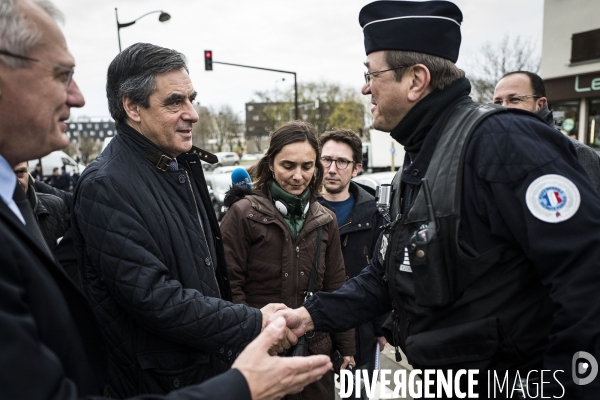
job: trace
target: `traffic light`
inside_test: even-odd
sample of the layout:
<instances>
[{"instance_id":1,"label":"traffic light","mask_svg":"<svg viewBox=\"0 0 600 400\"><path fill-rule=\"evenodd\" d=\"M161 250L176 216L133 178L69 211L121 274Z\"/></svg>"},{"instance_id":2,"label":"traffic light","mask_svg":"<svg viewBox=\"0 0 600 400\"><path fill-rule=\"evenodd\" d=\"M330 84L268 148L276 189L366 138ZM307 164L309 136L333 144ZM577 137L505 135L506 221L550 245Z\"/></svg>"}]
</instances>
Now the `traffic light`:
<instances>
[{"instance_id":1,"label":"traffic light","mask_svg":"<svg viewBox=\"0 0 600 400\"><path fill-rule=\"evenodd\" d=\"M211 71L213 70L212 63L213 65L212 51L210 50L206 50L204 51L205 65L205 70L207 71Z\"/></svg>"}]
</instances>

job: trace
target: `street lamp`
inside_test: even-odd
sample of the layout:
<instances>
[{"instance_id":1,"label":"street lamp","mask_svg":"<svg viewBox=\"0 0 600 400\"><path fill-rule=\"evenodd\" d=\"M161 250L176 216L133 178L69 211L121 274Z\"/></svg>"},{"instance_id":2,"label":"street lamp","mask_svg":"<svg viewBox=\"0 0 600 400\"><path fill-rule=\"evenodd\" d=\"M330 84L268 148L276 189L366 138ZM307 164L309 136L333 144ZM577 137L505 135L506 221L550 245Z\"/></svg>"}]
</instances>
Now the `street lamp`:
<instances>
[{"instance_id":1,"label":"street lamp","mask_svg":"<svg viewBox=\"0 0 600 400\"><path fill-rule=\"evenodd\" d=\"M140 19L150 14L156 13L160 13L158 20L162 22L168 21L171 17L169 14L161 10L152 11L145 14L130 22L124 23L120 23L118 19L118 15L117 8L115 8L115 12L117 24L118 37L119 47L119 53L121 50L120 29L126 27L130 26L136 23Z\"/></svg>"}]
</instances>

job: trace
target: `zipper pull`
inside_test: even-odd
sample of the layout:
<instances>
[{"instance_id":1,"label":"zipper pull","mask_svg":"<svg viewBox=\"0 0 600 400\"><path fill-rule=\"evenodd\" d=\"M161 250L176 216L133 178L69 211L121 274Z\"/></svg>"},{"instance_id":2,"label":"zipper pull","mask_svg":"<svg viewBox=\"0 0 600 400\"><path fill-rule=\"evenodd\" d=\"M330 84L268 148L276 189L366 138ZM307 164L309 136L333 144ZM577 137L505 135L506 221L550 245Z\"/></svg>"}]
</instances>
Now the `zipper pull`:
<instances>
[{"instance_id":1,"label":"zipper pull","mask_svg":"<svg viewBox=\"0 0 600 400\"><path fill-rule=\"evenodd\" d=\"M296 251L297 257L299 260L299 246L296 246Z\"/></svg>"},{"instance_id":2,"label":"zipper pull","mask_svg":"<svg viewBox=\"0 0 600 400\"><path fill-rule=\"evenodd\" d=\"M395 345L395 356L396 362L398 362L402 361L402 358L397 345L396 347Z\"/></svg>"}]
</instances>

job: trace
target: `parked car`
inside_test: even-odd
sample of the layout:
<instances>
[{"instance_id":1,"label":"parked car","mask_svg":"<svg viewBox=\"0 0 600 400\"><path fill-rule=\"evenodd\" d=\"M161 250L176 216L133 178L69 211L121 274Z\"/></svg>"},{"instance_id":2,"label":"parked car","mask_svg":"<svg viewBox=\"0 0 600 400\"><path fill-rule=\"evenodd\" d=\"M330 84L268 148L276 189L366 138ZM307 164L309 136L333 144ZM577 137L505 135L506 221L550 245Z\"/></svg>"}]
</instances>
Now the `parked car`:
<instances>
[{"instance_id":1,"label":"parked car","mask_svg":"<svg viewBox=\"0 0 600 400\"><path fill-rule=\"evenodd\" d=\"M225 195L231 186L232 185L231 172L227 173L213 174L206 174L205 179L208 187L212 194L211 198L213 209L219 221L223 218L227 210L223 204Z\"/></svg>"},{"instance_id":2,"label":"parked car","mask_svg":"<svg viewBox=\"0 0 600 400\"><path fill-rule=\"evenodd\" d=\"M215 168L212 172L214 174L218 174L229 173L229 174L235 170L235 169L240 168L239 166L235 165L230 165L232 166L227 166L219 167Z\"/></svg>"},{"instance_id":3,"label":"parked car","mask_svg":"<svg viewBox=\"0 0 600 400\"><path fill-rule=\"evenodd\" d=\"M247 154L243 154L241 158L242 161L255 161L260 160L263 156L263 154L261 153L245 153Z\"/></svg>"},{"instance_id":4,"label":"parked car","mask_svg":"<svg viewBox=\"0 0 600 400\"><path fill-rule=\"evenodd\" d=\"M382 172L367 174L363 174L353 178L353 182L354 181L367 186L375 190L377 186L384 184L391 184L392 180L396 173L397 172L388 171L386 172Z\"/></svg>"},{"instance_id":5,"label":"parked car","mask_svg":"<svg viewBox=\"0 0 600 400\"><path fill-rule=\"evenodd\" d=\"M72 173L74 170L79 173L83 172L85 166L76 162L76 161L63 151L55 151L41 158L42 170L43 177L48 177L51 175L54 168L60 168L65 164L67 173ZM29 160L29 167L31 173L34 170L37 163L39 163L39 159Z\"/></svg>"},{"instance_id":6,"label":"parked car","mask_svg":"<svg viewBox=\"0 0 600 400\"><path fill-rule=\"evenodd\" d=\"M240 159L236 152L218 152L214 154L218 157L218 162L214 164L203 164L205 169L209 170L224 166L239 165Z\"/></svg>"}]
</instances>

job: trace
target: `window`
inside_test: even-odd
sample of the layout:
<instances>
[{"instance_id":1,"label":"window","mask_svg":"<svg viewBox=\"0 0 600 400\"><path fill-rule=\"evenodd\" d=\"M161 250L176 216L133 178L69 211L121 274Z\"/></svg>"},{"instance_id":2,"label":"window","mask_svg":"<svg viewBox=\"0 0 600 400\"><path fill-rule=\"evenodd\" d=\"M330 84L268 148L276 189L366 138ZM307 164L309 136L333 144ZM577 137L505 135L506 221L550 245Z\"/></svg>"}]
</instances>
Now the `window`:
<instances>
[{"instance_id":1,"label":"window","mask_svg":"<svg viewBox=\"0 0 600 400\"><path fill-rule=\"evenodd\" d=\"M573 34L572 39L572 44L571 63L575 63L593 60L600 59L600 29Z\"/></svg>"},{"instance_id":2,"label":"window","mask_svg":"<svg viewBox=\"0 0 600 400\"><path fill-rule=\"evenodd\" d=\"M579 118L579 103L578 99L573 101L554 102L548 105L553 112L553 114L556 126L560 129L563 134L571 136L577 139Z\"/></svg>"},{"instance_id":3,"label":"window","mask_svg":"<svg viewBox=\"0 0 600 400\"><path fill-rule=\"evenodd\" d=\"M61 158L62 164L64 165L75 166L75 164L70 160L66 158Z\"/></svg>"},{"instance_id":4,"label":"window","mask_svg":"<svg viewBox=\"0 0 600 400\"><path fill-rule=\"evenodd\" d=\"M595 147L600 147L600 99L593 99L590 101L589 114L588 129L590 141L590 146Z\"/></svg>"}]
</instances>

